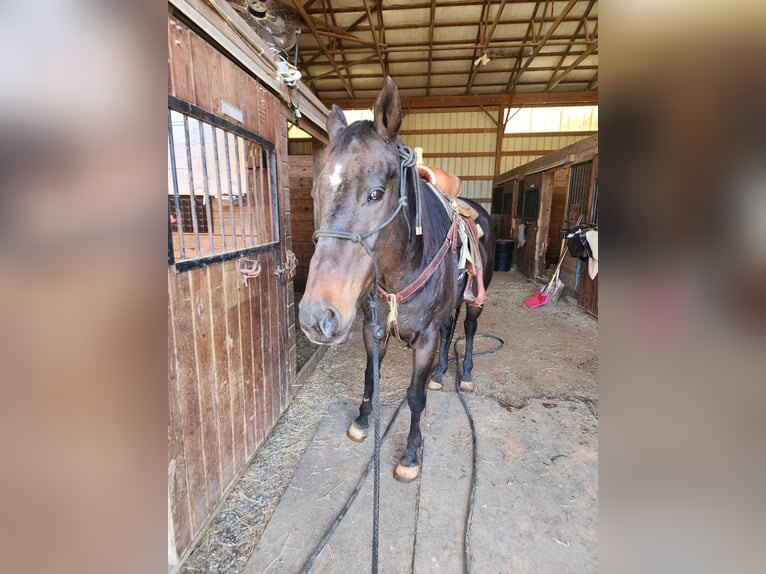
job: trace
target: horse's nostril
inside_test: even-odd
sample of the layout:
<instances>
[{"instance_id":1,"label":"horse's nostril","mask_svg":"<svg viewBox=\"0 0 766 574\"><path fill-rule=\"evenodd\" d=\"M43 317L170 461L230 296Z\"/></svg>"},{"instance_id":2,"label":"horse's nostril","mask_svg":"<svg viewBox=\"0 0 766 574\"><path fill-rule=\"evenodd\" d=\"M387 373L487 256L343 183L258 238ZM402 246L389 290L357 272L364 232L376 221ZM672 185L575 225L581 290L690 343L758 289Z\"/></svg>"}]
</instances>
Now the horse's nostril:
<instances>
[{"instance_id":1,"label":"horse's nostril","mask_svg":"<svg viewBox=\"0 0 766 574\"><path fill-rule=\"evenodd\" d=\"M324 312L319 321L319 327L324 335L329 338L335 336L337 333L339 325L337 314L333 310L328 308Z\"/></svg>"}]
</instances>

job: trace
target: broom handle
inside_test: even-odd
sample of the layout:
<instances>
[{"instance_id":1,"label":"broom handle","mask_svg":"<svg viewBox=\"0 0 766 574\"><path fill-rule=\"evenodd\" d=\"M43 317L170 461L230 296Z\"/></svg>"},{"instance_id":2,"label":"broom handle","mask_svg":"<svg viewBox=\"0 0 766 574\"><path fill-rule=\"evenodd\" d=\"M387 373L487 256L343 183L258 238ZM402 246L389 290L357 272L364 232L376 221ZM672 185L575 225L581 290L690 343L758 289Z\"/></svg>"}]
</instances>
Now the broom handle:
<instances>
[{"instance_id":1,"label":"broom handle","mask_svg":"<svg viewBox=\"0 0 766 574\"><path fill-rule=\"evenodd\" d=\"M566 255L566 241L562 241L562 249L559 261L555 269L551 279L548 284L548 288L552 287L559 273L561 265L562 265Z\"/></svg>"}]
</instances>

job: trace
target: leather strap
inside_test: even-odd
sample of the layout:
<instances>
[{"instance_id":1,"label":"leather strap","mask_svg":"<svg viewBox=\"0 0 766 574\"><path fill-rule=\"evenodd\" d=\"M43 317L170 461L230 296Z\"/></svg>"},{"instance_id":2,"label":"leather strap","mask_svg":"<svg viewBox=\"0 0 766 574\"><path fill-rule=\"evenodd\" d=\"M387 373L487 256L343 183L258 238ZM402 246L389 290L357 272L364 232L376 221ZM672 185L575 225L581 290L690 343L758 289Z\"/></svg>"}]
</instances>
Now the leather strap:
<instances>
[{"instance_id":1,"label":"leather strap","mask_svg":"<svg viewBox=\"0 0 766 574\"><path fill-rule=\"evenodd\" d=\"M414 281L395 295L397 303L399 304L407 299L421 288L433 274L443 260L450 246L451 241L448 237L443 243L436 255L429 264L419 275ZM378 285L377 288L378 295L382 298L388 300L391 294L385 290L382 286Z\"/></svg>"}]
</instances>

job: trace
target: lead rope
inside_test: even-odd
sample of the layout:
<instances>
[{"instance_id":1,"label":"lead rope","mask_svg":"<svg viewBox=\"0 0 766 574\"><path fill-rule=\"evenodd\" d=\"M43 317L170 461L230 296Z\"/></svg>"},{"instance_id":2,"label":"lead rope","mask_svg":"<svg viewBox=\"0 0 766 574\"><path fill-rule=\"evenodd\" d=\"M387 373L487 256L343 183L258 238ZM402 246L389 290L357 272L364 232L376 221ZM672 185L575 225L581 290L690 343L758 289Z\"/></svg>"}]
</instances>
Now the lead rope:
<instances>
[{"instance_id":1,"label":"lead rope","mask_svg":"<svg viewBox=\"0 0 766 574\"><path fill-rule=\"evenodd\" d=\"M373 396L374 434L373 505L372 563L371 568L372 574L378 574L379 521L380 477L380 456L381 444L380 423L381 417L380 413L379 366L379 355L378 340L384 335L383 330L378 323L378 315L376 287L374 285L369 295L371 312L373 343L372 350L373 372Z\"/></svg>"}]
</instances>

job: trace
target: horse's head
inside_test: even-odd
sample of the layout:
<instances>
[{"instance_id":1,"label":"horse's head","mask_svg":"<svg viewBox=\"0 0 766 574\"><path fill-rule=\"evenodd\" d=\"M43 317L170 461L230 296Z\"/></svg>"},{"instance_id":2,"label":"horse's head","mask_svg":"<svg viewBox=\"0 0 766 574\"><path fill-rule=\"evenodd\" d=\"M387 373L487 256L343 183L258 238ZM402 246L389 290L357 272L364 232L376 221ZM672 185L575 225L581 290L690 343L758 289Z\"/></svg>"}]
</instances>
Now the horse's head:
<instances>
[{"instance_id":1,"label":"horse's head","mask_svg":"<svg viewBox=\"0 0 766 574\"><path fill-rule=\"evenodd\" d=\"M324 344L338 344L347 340L358 308L363 297L371 291L375 277L374 262L361 241L372 251L379 247L378 262L391 256L391 250L380 248L386 242L397 241L396 234L400 235L403 218L397 217L389 224L385 224L399 206L399 157L396 139L401 123L401 106L397 87L391 79L387 78L374 106L374 121L359 121L348 126L341 108L333 104L327 123L330 142L322 168L314 183L312 193L317 215L316 249L311 260L305 292L299 306L300 326L312 342Z\"/></svg>"}]
</instances>

